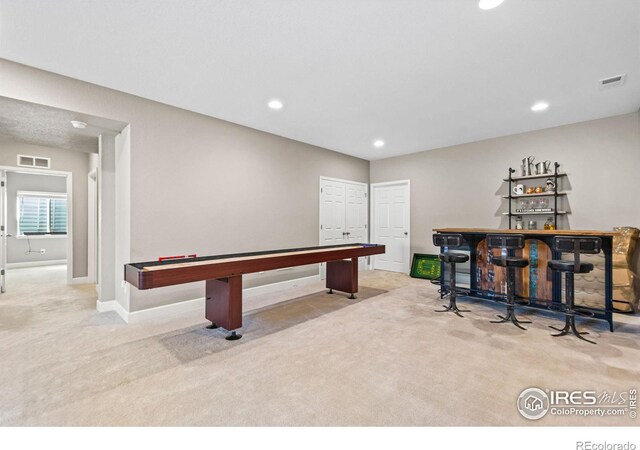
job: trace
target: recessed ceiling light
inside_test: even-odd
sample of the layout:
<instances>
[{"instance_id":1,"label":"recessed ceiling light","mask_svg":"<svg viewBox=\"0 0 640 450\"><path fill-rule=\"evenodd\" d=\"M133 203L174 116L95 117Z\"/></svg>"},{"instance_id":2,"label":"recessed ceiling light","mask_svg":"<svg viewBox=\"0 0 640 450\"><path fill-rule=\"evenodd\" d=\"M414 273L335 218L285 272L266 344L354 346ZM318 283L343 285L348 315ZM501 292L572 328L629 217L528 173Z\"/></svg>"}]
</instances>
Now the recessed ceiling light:
<instances>
[{"instance_id":1,"label":"recessed ceiling light","mask_svg":"<svg viewBox=\"0 0 640 450\"><path fill-rule=\"evenodd\" d=\"M503 3L504 0L479 0L479 4L478 5L480 9L487 10L493 9Z\"/></svg>"},{"instance_id":2,"label":"recessed ceiling light","mask_svg":"<svg viewBox=\"0 0 640 450\"><path fill-rule=\"evenodd\" d=\"M283 105L283 104L280 100L276 99L274 99L270 101L269 100L268 107L274 110L278 110L282 109Z\"/></svg>"},{"instance_id":3,"label":"recessed ceiling light","mask_svg":"<svg viewBox=\"0 0 640 450\"><path fill-rule=\"evenodd\" d=\"M538 112L546 110L549 106L549 105L547 102L541 101L536 103L531 107L531 111Z\"/></svg>"},{"instance_id":4,"label":"recessed ceiling light","mask_svg":"<svg viewBox=\"0 0 640 450\"><path fill-rule=\"evenodd\" d=\"M384 146L385 144L385 142L383 140L379 139L377 140L375 140L373 144L376 148L380 148Z\"/></svg>"},{"instance_id":5,"label":"recessed ceiling light","mask_svg":"<svg viewBox=\"0 0 640 450\"><path fill-rule=\"evenodd\" d=\"M87 123L80 121L72 120L74 121L70 121L71 125L75 128L78 129L82 129L86 128L87 124Z\"/></svg>"}]
</instances>

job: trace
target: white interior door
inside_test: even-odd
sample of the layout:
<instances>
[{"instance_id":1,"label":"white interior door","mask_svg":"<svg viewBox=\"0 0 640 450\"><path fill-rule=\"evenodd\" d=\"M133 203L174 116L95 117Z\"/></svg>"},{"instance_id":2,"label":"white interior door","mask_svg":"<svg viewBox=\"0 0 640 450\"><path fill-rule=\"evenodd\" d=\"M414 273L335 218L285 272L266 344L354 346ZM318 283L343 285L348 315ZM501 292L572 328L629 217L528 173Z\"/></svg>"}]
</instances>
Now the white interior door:
<instances>
[{"instance_id":1,"label":"white interior door","mask_svg":"<svg viewBox=\"0 0 640 450\"><path fill-rule=\"evenodd\" d=\"M386 253L375 256L373 265L375 269L406 273L410 271L410 194L409 181L398 181L400 182L372 184L373 243L381 244L386 246Z\"/></svg>"},{"instance_id":2,"label":"white interior door","mask_svg":"<svg viewBox=\"0 0 640 450\"><path fill-rule=\"evenodd\" d=\"M6 289L7 251L7 218L6 175L6 171L0 171L0 293L4 293Z\"/></svg>"}]
</instances>

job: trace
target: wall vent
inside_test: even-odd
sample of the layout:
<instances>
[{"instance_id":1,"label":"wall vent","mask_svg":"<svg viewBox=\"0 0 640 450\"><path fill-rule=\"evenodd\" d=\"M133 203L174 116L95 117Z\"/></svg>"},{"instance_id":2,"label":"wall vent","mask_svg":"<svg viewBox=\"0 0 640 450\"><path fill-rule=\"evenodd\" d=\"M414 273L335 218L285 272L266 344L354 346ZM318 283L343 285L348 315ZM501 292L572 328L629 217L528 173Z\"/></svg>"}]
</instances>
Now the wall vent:
<instances>
[{"instance_id":1,"label":"wall vent","mask_svg":"<svg viewBox=\"0 0 640 450\"><path fill-rule=\"evenodd\" d=\"M600 80L599 84L601 88L606 88L623 85L626 79L626 74L621 74L623 75L619 75Z\"/></svg>"},{"instance_id":2,"label":"wall vent","mask_svg":"<svg viewBox=\"0 0 640 450\"><path fill-rule=\"evenodd\" d=\"M39 157L35 156L21 155L17 155L17 165L21 167L28 167L48 169L50 168L50 158Z\"/></svg>"}]
</instances>

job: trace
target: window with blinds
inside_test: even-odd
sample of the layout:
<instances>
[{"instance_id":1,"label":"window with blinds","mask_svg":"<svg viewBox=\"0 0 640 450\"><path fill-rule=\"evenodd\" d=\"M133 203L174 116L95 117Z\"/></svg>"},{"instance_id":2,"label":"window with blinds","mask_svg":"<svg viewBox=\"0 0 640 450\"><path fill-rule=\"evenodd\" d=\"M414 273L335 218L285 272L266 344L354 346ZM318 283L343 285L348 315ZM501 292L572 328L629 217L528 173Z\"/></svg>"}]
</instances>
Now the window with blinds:
<instances>
[{"instance_id":1,"label":"window with blinds","mask_svg":"<svg viewBox=\"0 0 640 450\"><path fill-rule=\"evenodd\" d=\"M53 234L67 234L67 194L24 192L18 192L17 198L18 220L18 234L23 235L36 234L40 235Z\"/></svg>"}]
</instances>

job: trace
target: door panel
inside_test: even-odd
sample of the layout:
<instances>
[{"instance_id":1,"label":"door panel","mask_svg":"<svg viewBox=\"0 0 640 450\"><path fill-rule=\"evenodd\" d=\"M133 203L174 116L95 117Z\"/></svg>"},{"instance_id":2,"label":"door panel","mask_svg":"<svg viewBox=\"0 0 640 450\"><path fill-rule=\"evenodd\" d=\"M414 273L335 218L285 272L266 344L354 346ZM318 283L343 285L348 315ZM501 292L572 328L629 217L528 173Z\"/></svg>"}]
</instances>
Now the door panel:
<instances>
[{"instance_id":1,"label":"door panel","mask_svg":"<svg viewBox=\"0 0 640 450\"><path fill-rule=\"evenodd\" d=\"M345 209L346 191L344 183L323 179L321 182L321 191L320 195L321 207L321 212L320 223L321 221L320 245L339 245L345 243L346 239L346 213ZM326 263L320 264L320 276L324 280L326 271Z\"/></svg>"},{"instance_id":2,"label":"door panel","mask_svg":"<svg viewBox=\"0 0 640 450\"><path fill-rule=\"evenodd\" d=\"M409 273L410 257L410 240L409 236L410 222L410 211L409 188L408 183L404 184L393 185L371 186L374 197L375 221L373 225L374 229L375 243L386 245L386 253L375 257L373 268L405 273Z\"/></svg>"},{"instance_id":3,"label":"door panel","mask_svg":"<svg viewBox=\"0 0 640 450\"><path fill-rule=\"evenodd\" d=\"M321 200L323 204L322 233L322 241L321 245L338 245L344 243L346 239L346 223L345 200L346 195L344 183L339 183L326 180L323 180L321 196Z\"/></svg>"},{"instance_id":4,"label":"door panel","mask_svg":"<svg viewBox=\"0 0 640 450\"><path fill-rule=\"evenodd\" d=\"M361 243L368 242L367 235L367 200L366 196L367 186L359 184L352 184L346 183L346 227L347 237L346 241L352 243ZM366 267L366 258L362 256L359 260L359 270L364 270Z\"/></svg>"}]
</instances>

